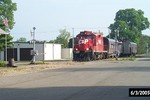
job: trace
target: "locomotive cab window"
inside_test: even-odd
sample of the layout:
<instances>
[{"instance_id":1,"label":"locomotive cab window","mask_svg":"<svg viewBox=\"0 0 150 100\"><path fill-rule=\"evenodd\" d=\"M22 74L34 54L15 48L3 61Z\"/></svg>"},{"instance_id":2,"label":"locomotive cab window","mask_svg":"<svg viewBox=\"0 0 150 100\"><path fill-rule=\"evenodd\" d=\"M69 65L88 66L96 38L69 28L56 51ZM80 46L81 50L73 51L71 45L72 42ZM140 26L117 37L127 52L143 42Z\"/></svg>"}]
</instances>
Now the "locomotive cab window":
<instances>
[{"instance_id":1,"label":"locomotive cab window","mask_svg":"<svg viewBox=\"0 0 150 100\"><path fill-rule=\"evenodd\" d=\"M82 35L81 38L86 39L92 39L92 36L88 35Z\"/></svg>"}]
</instances>

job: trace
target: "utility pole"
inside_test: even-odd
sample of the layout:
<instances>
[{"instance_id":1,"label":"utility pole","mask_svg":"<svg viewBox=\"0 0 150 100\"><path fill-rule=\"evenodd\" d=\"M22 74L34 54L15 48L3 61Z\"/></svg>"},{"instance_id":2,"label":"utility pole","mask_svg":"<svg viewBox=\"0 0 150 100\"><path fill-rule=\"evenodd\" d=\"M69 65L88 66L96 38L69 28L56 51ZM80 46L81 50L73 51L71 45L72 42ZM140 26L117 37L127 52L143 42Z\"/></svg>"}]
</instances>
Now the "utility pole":
<instances>
[{"instance_id":1,"label":"utility pole","mask_svg":"<svg viewBox=\"0 0 150 100\"><path fill-rule=\"evenodd\" d=\"M7 65L7 59L8 61L7 56L7 34L5 34L5 55L6 67ZM3 21L5 22L3 22L5 26L5 30L6 32L7 30L6 29L9 28L8 21L6 17L5 16Z\"/></svg>"},{"instance_id":2,"label":"utility pole","mask_svg":"<svg viewBox=\"0 0 150 100\"><path fill-rule=\"evenodd\" d=\"M110 38L110 35L111 31L108 27L108 38Z\"/></svg>"},{"instance_id":3,"label":"utility pole","mask_svg":"<svg viewBox=\"0 0 150 100\"><path fill-rule=\"evenodd\" d=\"M117 37L119 33L119 32L118 28L115 33L115 52L116 60L118 60L118 54L119 56L118 52L119 54L118 49Z\"/></svg>"},{"instance_id":4,"label":"utility pole","mask_svg":"<svg viewBox=\"0 0 150 100\"><path fill-rule=\"evenodd\" d=\"M149 49L148 42L147 45L147 54L148 56Z\"/></svg>"},{"instance_id":5,"label":"utility pole","mask_svg":"<svg viewBox=\"0 0 150 100\"><path fill-rule=\"evenodd\" d=\"M72 48L74 48L74 28L72 28L72 33L73 31L72 36Z\"/></svg>"},{"instance_id":6,"label":"utility pole","mask_svg":"<svg viewBox=\"0 0 150 100\"><path fill-rule=\"evenodd\" d=\"M31 63L32 64L36 63L35 62L35 53L36 55L35 48L35 40L36 42L35 37L35 29L37 28L33 27L33 32L30 33L33 35L33 41L32 39L33 43L33 54L32 55L33 57Z\"/></svg>"},{"instance_id":7,"label":"utility pole","mask_svg":"<svg viewBox=\"0 0 150 100\"><path fill-rule=\"evenodd\" d=\"M5 34L5 55L6 67L7 65L7 34ZM6 29L5 28L5 30L6 30Z\"/></svg>"},{"instance_id":8,"label":"utility pole","mask_svg":"<svg viewBox=\"0 0 150 100\"><path fill-rule=\"evenodd\" d=\"M5 33L7 30L6 29L9 28L8 20L6 16L6 12L2 11L2 15L4 16L0 16L3 18L3 24L5 25ZM6 66L7 68L7 34L5 34L5 56Z\"/></svg>"},{"instance_id":9,"label":"utility pole","mask_svg":"<svg viewBox=\"0 0 150 100\"><path fill-rule=\"evenodd\" d=\"M74 59L73 54L74 56L73 52L74 53L73 51L74 47L74 28L72 28L72 61Z\"/></svg>"}]
</instances>

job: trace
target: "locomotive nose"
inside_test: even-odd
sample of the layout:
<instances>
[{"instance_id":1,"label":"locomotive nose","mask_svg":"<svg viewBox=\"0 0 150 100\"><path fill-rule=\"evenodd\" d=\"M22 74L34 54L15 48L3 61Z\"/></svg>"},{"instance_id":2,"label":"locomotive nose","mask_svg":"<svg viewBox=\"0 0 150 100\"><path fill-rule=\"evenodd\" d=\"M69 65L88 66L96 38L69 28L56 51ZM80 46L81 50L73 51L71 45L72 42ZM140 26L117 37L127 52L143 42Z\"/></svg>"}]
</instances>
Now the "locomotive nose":
<instances>
[{"instance_id":1,"label":"locomotive nose","mask_svg":"<svg viewBox=\"0 0 150 100\"><path fill-rule=\"evenodd\" d=\"M84 44L86 44L90 41L87 39L80 39L78 43L79 45Z\"/></svg>"},{"instance_id":2,"label":"locomotive nose","mask_svg":"<svg viewBox=\"0 0 150 100\"><path fill-rule=\"evenodd\" d=\"M88 51L89 49L89 42L91 42L87 39L80 39L78 43L79 44L79 48L81 48L78 50L83 51Z\"/></svg>"}]
</instances>

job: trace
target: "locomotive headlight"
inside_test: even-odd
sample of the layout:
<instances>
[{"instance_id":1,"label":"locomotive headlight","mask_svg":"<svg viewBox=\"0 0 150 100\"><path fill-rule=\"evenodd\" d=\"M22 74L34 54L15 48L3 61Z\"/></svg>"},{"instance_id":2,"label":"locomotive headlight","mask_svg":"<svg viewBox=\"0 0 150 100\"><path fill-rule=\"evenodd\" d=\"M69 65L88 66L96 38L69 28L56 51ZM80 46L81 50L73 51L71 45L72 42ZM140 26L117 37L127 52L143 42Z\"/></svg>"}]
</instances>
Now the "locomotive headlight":
<instances>
[{"instance_id":1,"label":"locomotive headlight","mask_svg":"<svg viewBox=\"0 0 150 100\"><path fill-rule=\"evenodd\" d=\"M90 50L88 49L90 48L86 48L86 51Z\"/></svg>"},{"instance_id":2,"label":"locomotive headlight","mask_svg":"<svg viewBox=\"0 0 150 100\"><path fill-rule=\"evenodd\" d=\"M78 51L78 48L75 48L76 51Z\"/></svg>"}]
</instances>

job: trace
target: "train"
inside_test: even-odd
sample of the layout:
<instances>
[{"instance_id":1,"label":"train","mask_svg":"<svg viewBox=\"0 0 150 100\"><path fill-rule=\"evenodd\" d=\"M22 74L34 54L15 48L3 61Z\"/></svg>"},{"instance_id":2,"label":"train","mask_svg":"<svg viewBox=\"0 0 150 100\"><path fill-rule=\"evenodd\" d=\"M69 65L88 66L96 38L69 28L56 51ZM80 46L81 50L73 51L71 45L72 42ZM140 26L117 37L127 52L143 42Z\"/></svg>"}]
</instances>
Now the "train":
<instances>
[{"instance_id":1,"label":"train","mask_svg":"<svg viewBox=\"0 0 150 100\"><path fill-rule=\"evenodd\" d=\"M103 35L90 31L82 31L75 37L75 41L73 49L73 60L76 61L87 61L94 60L105 59L111 57L128 56L132 55L136 55L137 51L137 44L133 42L127 41L120 41L112 39L105 37L103 37Z\"/></svg>"}]
</instances>

